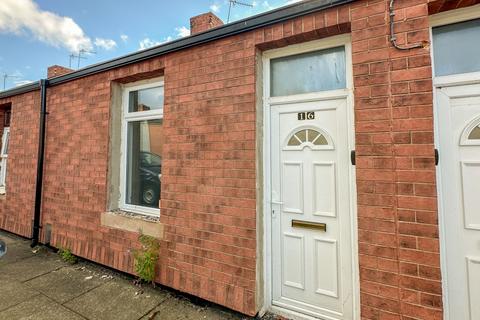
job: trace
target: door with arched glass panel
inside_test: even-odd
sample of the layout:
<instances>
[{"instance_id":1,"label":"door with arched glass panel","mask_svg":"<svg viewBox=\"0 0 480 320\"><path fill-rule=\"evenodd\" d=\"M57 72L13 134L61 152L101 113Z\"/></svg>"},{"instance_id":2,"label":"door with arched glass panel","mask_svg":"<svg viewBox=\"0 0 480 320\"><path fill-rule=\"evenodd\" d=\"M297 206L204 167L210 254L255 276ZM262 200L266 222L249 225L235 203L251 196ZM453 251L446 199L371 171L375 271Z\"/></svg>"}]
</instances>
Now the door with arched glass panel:
<instances>
[{"instance_id":1,"label":"door with arched glass panel","mask_svg":"<svg viewBox=\"0 0 480 320\"><path fill-rule=\"evenodd\" d=\"M432 27L435 78L434 79L436 106L435 104L437 142L440 157L438 174L442 256L442 280L444 289L445 319L480 320L480 58L480 46L478 41L480 37L480 19L462 22Z\"/></svg>"},{"instance_id":2,"label":"door with arched glass panel","mask_svg":"<svg viewBox=\"0 0 480 320\"><path fill-rule=\"evenodd\" d=\"M354 149L352 116L350 47L346 38L337 38L274 51L266 55L267 104L269 132L265 132L267 138L269 178L266 183L271 205L271 229L266 228L268 243L271 250L270 269L267 274L271 284L271 305L287 313L291 311L323 319L351 320L357 318L355 303L357 293L355 260L356 256L353 167L350 162L350 150ZM325 48L317 48L320 43Z\"/></svg>"},{"instance_id":3,"label":"door with arched glass panel","mask_svg":"<svg viewBox=\"0 0 480 320\"><path fill-rule=\"evenodd\" d=\"M273 233L274 277L273 285L274 303L291 307L302 308L304 312L317 316L327 316L331 319L351 319L353 271L351 264L351 222L348 136L347 102L346 98L324 101L296 103L272 107L273 137L273 190L275 199L281 199L281 205L275 208ZM315 116L307 120L299 120L298 113L307 112Z\"/></svg>"}]
</instances>

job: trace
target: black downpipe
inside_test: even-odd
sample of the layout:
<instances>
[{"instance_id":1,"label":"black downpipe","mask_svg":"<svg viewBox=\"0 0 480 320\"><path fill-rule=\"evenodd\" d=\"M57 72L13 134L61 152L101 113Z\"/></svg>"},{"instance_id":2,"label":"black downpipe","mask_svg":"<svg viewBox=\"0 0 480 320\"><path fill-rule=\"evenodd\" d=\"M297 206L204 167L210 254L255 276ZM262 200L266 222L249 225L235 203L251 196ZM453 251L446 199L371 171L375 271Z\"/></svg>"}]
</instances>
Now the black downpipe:
<instances>
[{"instance_id":1,"label":"black downpipe","mask_svg":"<svg viewBox=\"0 0 480 320\"><path fill-rule=\"evenodd\" d=\"M39 242L40 225L41 205L42 199L43 177L44 158L45 138L45 129L47 110L47 92L48 80L42 79L40 82L40 87L41 101L40 112L39 137L37 163L36 188L35 198L34 213L31 247L35 247Z\"/></svg>"}]
</instances>

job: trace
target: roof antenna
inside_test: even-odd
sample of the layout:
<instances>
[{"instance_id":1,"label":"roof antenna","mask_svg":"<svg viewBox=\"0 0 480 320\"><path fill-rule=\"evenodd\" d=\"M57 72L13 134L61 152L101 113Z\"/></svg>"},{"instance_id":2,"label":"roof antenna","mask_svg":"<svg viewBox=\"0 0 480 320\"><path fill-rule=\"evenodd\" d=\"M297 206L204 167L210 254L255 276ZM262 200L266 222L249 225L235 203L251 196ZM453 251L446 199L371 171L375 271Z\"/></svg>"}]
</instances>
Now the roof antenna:
<instances>
[{"instance_id":1,"label":"roof antenna","mask_svg":"<svg viewBox=\"0 0 480 320\"><path fill-rule=\"evenodd\" d=\"M85 49L80 49L78 52L78 54L71 53L69 56L69 68L72 68L72 60L73 62L76 58L77 60L77 69L81 68L80 67L80 63L81 59L86 59L88 58L83 55L88 54L96 54L96 52L94 51L89 51Z\"/></svg>"},{"instance_id":2,"label":"roof antenna","mask_svg":"<svg viewBox=\"0 0 480 320\"><path fill-rule=\"evenodd\" d=\"M12 78L21 78L18 76L13 74L9 74L5 73L2 75L3 79L3 90L7 89L6 88L6 85L7 79Z\"/></svg>"},{"instance_id":3,"label":"roof antenna","mask_svg":"<svg viewBox=\"0 0 480 320\"><path fill-rule=\"evenodd\" d=\"M239 5L249 7L254 7L254 5L249 3L241 2L243 1L233 0L229 0L229 8L227 22L228 23L230 22L231 10L235 5Z\"/></svg>"}]
</instances>

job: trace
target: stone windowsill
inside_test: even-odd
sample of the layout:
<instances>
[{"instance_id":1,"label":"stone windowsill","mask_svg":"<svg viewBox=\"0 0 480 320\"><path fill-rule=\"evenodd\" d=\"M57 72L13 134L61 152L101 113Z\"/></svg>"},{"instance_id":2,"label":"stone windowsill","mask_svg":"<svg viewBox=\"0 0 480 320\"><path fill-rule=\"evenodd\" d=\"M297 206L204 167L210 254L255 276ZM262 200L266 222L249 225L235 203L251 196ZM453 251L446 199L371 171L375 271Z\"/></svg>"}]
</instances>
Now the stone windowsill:
<instances>
[{"instance_id":1,"label":"stone windowsill","mask_svg":"<svg viewBox=\"0 0 480 320\"><path fill-rule=\"evenodd\" d=\"M154 237L158 239L162 239L164 231L164 225L160 223L158 217L152 217L128 212L120 211L114 211L110 212L106 212L101 214L101 222L102 226L133 232L142 233L142 234Z\"/></svg>"}]
</instances>

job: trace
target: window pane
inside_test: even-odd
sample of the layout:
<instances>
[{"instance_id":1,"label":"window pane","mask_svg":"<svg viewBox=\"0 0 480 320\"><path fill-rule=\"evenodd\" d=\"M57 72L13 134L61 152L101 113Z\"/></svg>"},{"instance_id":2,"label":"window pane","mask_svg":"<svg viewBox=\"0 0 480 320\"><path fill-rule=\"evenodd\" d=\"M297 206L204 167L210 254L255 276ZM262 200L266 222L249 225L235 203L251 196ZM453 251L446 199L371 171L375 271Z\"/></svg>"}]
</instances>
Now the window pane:
<instances>
[{"instance_id":1,"label":"window pane","mask_svg":"<svg viewBox=\"0 0 480 320\"><path fill-rule=\"evenodd\" d=\"M159 204L161 187L160 179L161 175L163 142L163 127L162 120L154 120L130 122L128 125L127 156L126 202L127 204L144 206L155 208L159 208Z\"/></svg>"},{"instance_id":2,"label":"window pane","mask_svg":"<svg viewBox=\"0 0 480 320\"><path fill-rule=\"evenodd\" d=\"M271 60L271 96L282 96L306 93L345 88L346 84L345 49L343 46L335 48L274 59Z\"/></svg>"},{"instance_id":3,"label":"window pane","mask_svg":"<svg viewBox=\"0 0 480 320\"><path fill-rule=\"evenodd\" d=\"M476 140L480 139L480 126L476 127L475 127L469 135L468 139L472 140Z\"/></svg>"},{"instance_id":4,"label":"window pane","mask_svg":"<svg viewBox=\"0 0 480 320\"><path fill-rule=\"evenodd\" d=\"M435 75L439 76L471 72L480 71L480 19L433 28L433 46L435 70Z\"/></svg>"},{"instance_id":5,"label":"window pane","mask_svg":"<svg viewBox=\"0 0 480 320\"><path fill-rule=\"evenodd\" d=\"M130 92L129 101L129 112L146 111L160 109L163 107L164 101L164 87L157 87L135 91Z\"/></svg>"}]
</instances>

